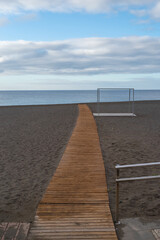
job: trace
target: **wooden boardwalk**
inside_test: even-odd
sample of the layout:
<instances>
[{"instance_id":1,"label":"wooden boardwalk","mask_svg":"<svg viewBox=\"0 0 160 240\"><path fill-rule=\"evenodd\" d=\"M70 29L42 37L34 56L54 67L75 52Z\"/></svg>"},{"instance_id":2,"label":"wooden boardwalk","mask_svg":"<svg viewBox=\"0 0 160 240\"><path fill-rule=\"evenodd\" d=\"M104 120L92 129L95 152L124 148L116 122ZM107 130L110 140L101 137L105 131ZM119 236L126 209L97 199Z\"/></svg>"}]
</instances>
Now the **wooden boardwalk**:
<instances>
[{"instance_id":1,"label":"wooden boardwalk","mask_svg":"<svg viewBox=\"0 0 160 240\"><path fill-rule=\"evenodd\" d=\"M30 223L13 223L15 222L9 223L7 223L3 222L5 223L0 223L0 239L3 240L26 240L28 233L30 225Z\"/></svg>"},{"instance_id":2,"label":"wooden boardwalk","mask_svg":"<svg viewBox=\"0 0 160 240\"><path fill-rule=\"evenodd\" d=\"M56 172L51 180L46 192L37 209L35 220L31 228L28 239L31 240L41 240L58 239L56 240L77 239L81 240L88 239L94 239L101 240L99 239L117 240L115 230L110 211L105 175L105 171L102 157L96 125L93 117L89 109L86 105L79 105L79 115L76 126L70 139Z\"/></svg>"}]
</instances>

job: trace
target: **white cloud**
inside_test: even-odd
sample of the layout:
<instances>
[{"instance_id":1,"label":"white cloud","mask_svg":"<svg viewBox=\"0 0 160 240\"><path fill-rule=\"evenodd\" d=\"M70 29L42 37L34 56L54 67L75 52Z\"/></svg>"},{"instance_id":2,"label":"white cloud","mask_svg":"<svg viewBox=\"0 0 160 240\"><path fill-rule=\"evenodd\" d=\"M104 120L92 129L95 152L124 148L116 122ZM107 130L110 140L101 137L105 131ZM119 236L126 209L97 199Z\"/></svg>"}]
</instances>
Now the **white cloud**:
<instances>
[{"instance_id":1,"label":"white cloud","mask_svg":"<svg viewBox=\"0 0 160 240\"><path fill-rule=\"evenodd\" d=\"M17 17L16 20L21 22L24 21L31 21L39 18L38 17L35 13L26 13L28 14L24 14Z\"/></svg>"},{"instance_id":2,"label":"white cloud","mask_svg":"<svg viewBox=\"0 0 160 240\"><path fill-rule=\"evenodd\" d=\"M134 10L136 9L130 11L130 12L138 17L142 17L147 15L148 13L146 9Z\"/></svg>"},{"instance_id":3,"label":"white cloud","mask_svg":"<svg viewBox=\"0 0 160 240\"><path fill-rule=\"evenodd\" d=\"M6 42L4 41L0 42L0 71L2 75L6 75L45 74L59 74L64 75L68 74L72 75L76 74L79 75L83 74L87 75L96 74L105 74L112 73L116 74L125 73L159 73L160 71L159 65L160 61L160 38L142 37L127 37L123 38L93 38L70 40L51 42L30 42L24 41Z\"/></svg>"},{"instance_id":4,"label":"white cloud","mask_svg":"<svg viewBox=\"0 0 160 240\"><path fill-rule=\"evenodd\" d=\"M15 14L29 12L29 14L33 12L43 11L58 12L77 12L100 13L107 13L113 11L127 11L136 16L142 18L145 16L158 20L160 19L160 0L118 0L120 1L114 0L44 0L7 0L0 0L0 13L5 14ZM28 15L29 18L36 17L33 15Z\"/></svg>"},{"instance_id":5,"label":"white cloud","mask_svg":"<svg viewBox=\"0 0 160 240\"><path fill-rule=\"evenodd\" d=\"M137 15L136 16L141 18L142 17L147 16L151 18L159 21L160 19L160 1L155 1L154 5L153 3L149 8L147 8L144 6L143 5L143 9L132 9L130 10L131 14Z\"/></svg>"},{"instance_id":6,"label":"white cloud","mask_svg":"<svg viewBox=\"0 0 160 240\"><path fill-rule=\"evenodd\" d=\"M0 19L0 27L5 25L9 23L9 20L7 18L3 17L1 18Z\"/></svg>"},{"instance_id":7,"label":"white cloud","mask_svg":"<svg viewBox=\"0 0 160 240\"><path fill-rule=\"evenodd\" d=\"M156 19L160 19L160 2L158 2L155 6L150 12L151 16Z\"/></svg>"},{"instance_id":8,"label":"white cloud","mask_svg":"<svg viewBox=\"0 0 160 240\"><path fill-rule=\"evenodd\" d=\"M160 2L157 0L118 0L120 1L114 0L44 0L13 0L0 0L0 12L3 13L15 13L28 10L36 11L45 10L56 12L84 11L89 12L95 13L100 12L107 12L111 10L115 10L127 8L135 6L146 6Z\"/></svg>"}]
</instances>

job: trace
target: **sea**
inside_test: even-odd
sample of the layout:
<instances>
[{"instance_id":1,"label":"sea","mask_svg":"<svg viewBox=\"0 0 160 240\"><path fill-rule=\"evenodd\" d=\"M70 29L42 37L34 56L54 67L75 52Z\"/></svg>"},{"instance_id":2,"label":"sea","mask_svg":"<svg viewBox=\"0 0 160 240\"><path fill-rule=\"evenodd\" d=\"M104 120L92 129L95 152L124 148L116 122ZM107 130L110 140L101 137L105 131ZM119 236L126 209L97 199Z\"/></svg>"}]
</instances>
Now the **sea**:
<instances>
[{"instance_id":1,"label":"sea","mask_svg":"<svg viewBox=\"0 0 160 240\"><path fill-rule=\"evenodd\" d=\"M97 102L97 90L57 90L55 91L50 90L46 91L0 91L0 106L9 106L32 105L40 105L59 104L63 104L84 103L88 103ZM115 102L128 101L129 99L129 94L131 101L134 98L135 101L150 100L160 100L160 90L135 90L134 92L134 96L133 97L133 92L131 90L130 94L128 89L120 90L115 90L112 89L108 90L101 90L100 93L100 101L103 102Z\"/></svg>"}]
</instances>

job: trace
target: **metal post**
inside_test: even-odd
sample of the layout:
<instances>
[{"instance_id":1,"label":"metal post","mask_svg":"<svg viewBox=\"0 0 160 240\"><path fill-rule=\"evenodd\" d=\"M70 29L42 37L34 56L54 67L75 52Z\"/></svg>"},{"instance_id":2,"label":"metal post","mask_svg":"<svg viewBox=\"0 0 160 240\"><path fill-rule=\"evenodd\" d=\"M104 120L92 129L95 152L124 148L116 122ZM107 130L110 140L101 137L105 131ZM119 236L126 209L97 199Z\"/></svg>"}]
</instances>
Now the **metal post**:
<instances>
[{"instance_id":1,"label":"metal post","mask_svg":"<svg viewBox=\"0 0 160 240\"><path fill-rule=\"evenodd\" d=\"M131 110L130 105L130 90L132 89L129 89L129 114Z\"/></svg>"},{"instance_id":2,"label":"metal post","mask_svg":"<svg viewBox=\"0 0 160 240\"><path fill-rule=\"evenodd\" d=\"M98 104L98 87L97 89L97 114L99 109Z\"/></svg>"},{"instance_id":3,"label":"metal post","mask_svg":"<svg viewBox=\"0 0 160 240\"><path fill-rule=\"evenodd\" d=\"M134 115L134 88L133 90L133 102L132 111Z\"/></svg>"},{"instance_id":4,"label":"metal post","mask_svg":"<svg viewBox=\"0 0 160 240\"><path fill-rule=\"evenodd\" d=\"M100 89L98 87L97 92L97 111L98 115L100 111L100 105L99 107L100 103Z\"/></svg>"},{"instance_id":5,"label":"metal post","mask_svg":"<svg viewBox=\"0 0 160 240\"><path fill-rule=\"evenodd\" d=\"M121 223L117 220L119 220L119 182L116 181L116 203L115 216L116 224L117 224ZM119 177L119 169L116 169L116 179L120 178Z\"/></svg>"},{"instance_id":6,"label":"metal post","mask_svg":"<svg viewBox=\"0 0 160 240\"><path fill-rule=\"evenodd\" d=\"M159 179L160 179L160 175L152 176L135 177L125 178L119 178L119 171L120 169L129 168L137 167L152 166L160 165L160 162L154 162L152 163L147 163L135 164L123 165L119 165L119 164L115 166L116 170L116 195L115 218L115 222L117 225L120 224L119 217L119 186L120 182L134 181L141 180Z\"/></svg>"}]
</instances>

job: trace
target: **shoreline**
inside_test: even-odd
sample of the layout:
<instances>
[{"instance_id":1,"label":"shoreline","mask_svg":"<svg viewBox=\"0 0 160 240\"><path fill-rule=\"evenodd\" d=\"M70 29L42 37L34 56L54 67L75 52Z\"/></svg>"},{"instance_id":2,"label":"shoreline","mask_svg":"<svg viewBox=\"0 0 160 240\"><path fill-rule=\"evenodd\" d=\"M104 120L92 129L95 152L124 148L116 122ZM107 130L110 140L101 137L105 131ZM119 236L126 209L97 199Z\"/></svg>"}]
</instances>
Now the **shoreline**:
<instances>
[{"instance_id":1,"label":"shoreline","mask_svg":"<svg viewBox=\"0 0 160 240\"><path fill-rule=\"evenodd\" d=\"M40 104L36 105L38 104L26 105L0 105L0 108L15 107L43 107L47 106L45 107L56 106L63 106L70 105L68 106L72 105L85 104L89 105L92 104L97 104L97 102L81 102L83 103L79 102L81 103L68 103L52 104ZM160 102L160 100L135 100L134 103L151 102ZM124 103L128 103L128 101L122 101L116 102L116 101L114 102L100 102L103 104L113 104Z\"/></svg>"}]
</instances>

